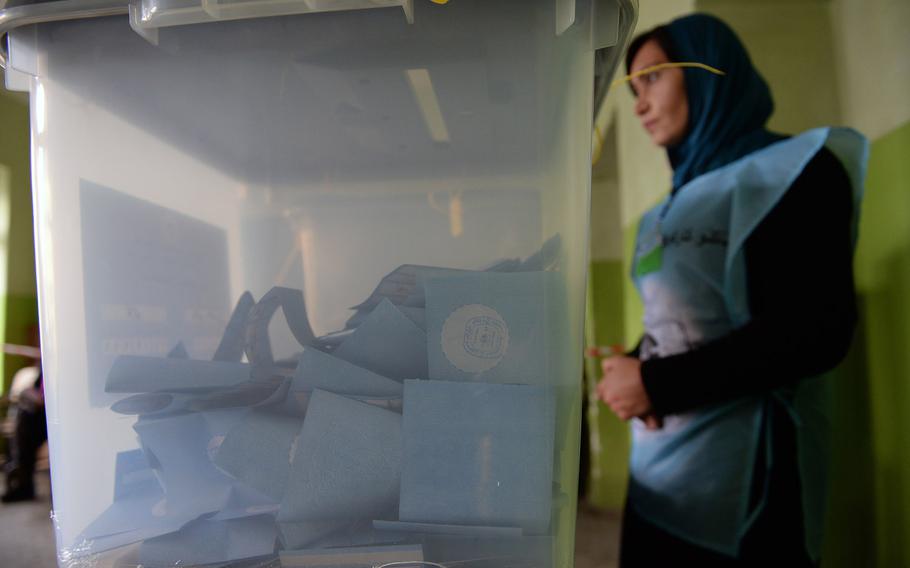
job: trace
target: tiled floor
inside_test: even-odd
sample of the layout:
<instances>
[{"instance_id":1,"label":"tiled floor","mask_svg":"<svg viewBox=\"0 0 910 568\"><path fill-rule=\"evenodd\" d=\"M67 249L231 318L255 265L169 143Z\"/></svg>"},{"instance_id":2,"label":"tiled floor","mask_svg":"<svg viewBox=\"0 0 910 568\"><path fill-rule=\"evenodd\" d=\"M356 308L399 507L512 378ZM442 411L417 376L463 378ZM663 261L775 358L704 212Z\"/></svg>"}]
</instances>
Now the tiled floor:
<instances>
[{"instance_id":1,"label":"tiled floor","mask_svg":"<svg viewBox=\"0 0 910 568\"><path fill-rule=\"evenodd\" d=\"M52 523L50 516L49 482L46 473L38 477L38 499L31 502L12 504L0 504L0 568L54 568L56 559ZM580 506L576 531L576 568L613 568L617 565L619 514L601 514Z\"/></svg>"}]
</instances>

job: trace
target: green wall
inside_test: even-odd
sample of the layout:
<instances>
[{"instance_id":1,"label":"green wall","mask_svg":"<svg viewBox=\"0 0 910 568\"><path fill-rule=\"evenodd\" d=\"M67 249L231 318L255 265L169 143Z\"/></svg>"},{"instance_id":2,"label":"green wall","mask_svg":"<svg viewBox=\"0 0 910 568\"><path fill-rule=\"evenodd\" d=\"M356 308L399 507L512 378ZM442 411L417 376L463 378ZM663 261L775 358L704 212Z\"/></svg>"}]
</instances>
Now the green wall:
<instances>
[{"instance_id":1,"label":"green wall","mask_svg":"<svg viewBox=\"0 0 910 568\"><path fill-rule=\"evenodd\" d=\"M0 243L6 262L3 281L0 285L0 302L5 312L5 322L0 322L0 343L29 343L30 328L37 324L37 310L34 247L30 183L29 128L28 106L23 98L3 91L0 86L0 164L9 172L8 187L8 205L9 209L8 230ZM21 356L0 356L0 377L5 392L15 371L31 362Z\"/></svg>"},{"instance_id":2,"label":"green wall","mask_svg":"<svg viewBox=\"0 0 910 568\"><path fill-rule=\"evenodd\" d=\"M601 509L620 510L624 504L628 473L628 456L630 443L628 427L597 399L595 388L601 377L600 358L586 358L588 440L591 450L586 496L588 503ZM623 302L624 274L622 260L603 260L591 262L589 277L586 326L586 345L608 346L623 344L624 325Z\"/></svg>"},{"instance_id":3,"label":"green wall","mask_svg":"<svg viewBox=\"0 0 910 568\"><path fill-rule=\"evenodd\" d=\"M840 374L835 422L835 472L831 502L831 514L826 566L910 566L910 214L910 121L872 143L856 260L857 287L860 303L860 323L854 347Z\"/></svg>"}]
</instances>

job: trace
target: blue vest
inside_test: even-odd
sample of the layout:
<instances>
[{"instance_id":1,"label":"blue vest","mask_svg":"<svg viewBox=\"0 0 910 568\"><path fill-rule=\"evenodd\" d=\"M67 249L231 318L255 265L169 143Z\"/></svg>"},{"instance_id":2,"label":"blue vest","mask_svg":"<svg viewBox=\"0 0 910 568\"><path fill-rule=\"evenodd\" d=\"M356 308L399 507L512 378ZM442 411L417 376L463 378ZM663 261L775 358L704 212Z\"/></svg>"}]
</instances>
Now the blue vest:
<instances>
[{"instance_id":1,"label":"blue vest","mask_svg":"<svg viewBox=\"0 0 910 568\"><path fill-rule=\"evenodd\" d=\"M864 138L852 129L819 128L771 145L695 179L643 216L639 228L632 275L645 307L642 359L681 354L732 332L750 321L744 253L746 240L823 146L832 151L846 168L854 192L854 238L869 146ZM759 451L766 452L764 463L771 464L770 414L774 396L789 410L796 424L807 550L812 558L819 558L826 489L827 416L824 400L825 381L818 377L801 380L798 387L702 408L685 414L666 416L663 430L647 431L639 420L634 420L629 503L639 515L668 532L689 542L732 556L738 555L740 541L763 506L763 501L750 509L751 489ZM763 427L766 443L759 447Z\"/></svg>"}]
</instances>

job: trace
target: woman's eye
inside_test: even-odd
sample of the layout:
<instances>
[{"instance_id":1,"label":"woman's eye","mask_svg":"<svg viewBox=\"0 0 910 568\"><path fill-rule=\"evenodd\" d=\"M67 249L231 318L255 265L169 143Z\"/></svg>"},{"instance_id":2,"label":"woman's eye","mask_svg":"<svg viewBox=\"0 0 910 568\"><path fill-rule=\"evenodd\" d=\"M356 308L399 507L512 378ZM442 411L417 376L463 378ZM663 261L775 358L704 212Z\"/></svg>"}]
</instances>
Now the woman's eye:
<instances>
[{"instance_id":1,"label":"woman's eye","mask_svg":"<svg viewBox=\"0 0 910 568\"><path fill-rule=\"evenodd\" d=\"M647 84L651 84L655 82L658 78L660 73L659 71L652 71L644 75L644 80Z\"/></svg>"}]
</instances>

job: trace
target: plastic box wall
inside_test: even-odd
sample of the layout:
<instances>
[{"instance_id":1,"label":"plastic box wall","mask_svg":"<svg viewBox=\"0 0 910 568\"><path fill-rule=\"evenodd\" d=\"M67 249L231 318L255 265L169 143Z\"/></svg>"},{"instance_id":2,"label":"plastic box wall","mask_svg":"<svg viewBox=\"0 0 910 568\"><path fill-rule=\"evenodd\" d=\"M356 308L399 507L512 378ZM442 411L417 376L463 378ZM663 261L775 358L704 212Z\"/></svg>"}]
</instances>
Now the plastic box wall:
<instances>
[{"instance_id":1,"label":"plastic box wall","mask_svg":"<svg viewBox=\"0 0 910 568\"><path fill-rule=\"evenodd\" d=\"M590 5L579 1L575 24L557 36L553 1L458 1L442 6L417 1L412 25L397 8L235 21L160 29L157 47L136 36L123 17L56 23L17 31L11 38L11 61L34 75L31 85L32 134L42 336L58 547L62 564L78 565L79 533L112 503L116 454L138 448L133 418L109 409L119 397L103 391L114 358L123 354L162 356L181 341L192 359L210 359L236 299L248 289L257 300L275 285L303 289L312 327L318 336L342 328L357 304L366 299L382 277L404 263L476 270L504 259L526 259L558 234L560 294L543 299L565 312L565 323L552 327L546 345L563 363L547 381L557 395L553 516L548 532L556 544L552 558L540 558L540 566L570 566L574 524L581 380L581 338L587 240L592 78ZM269 327L276 356L292 356L300 349L278 316ZM131 552L121 549L100 555L102 563L126 562ZM444 128L421 107L435 97Z\"/></svg>"}]
</instances>

